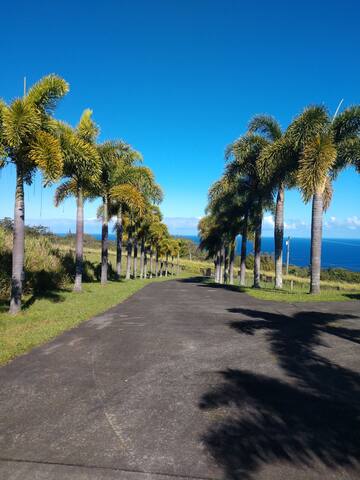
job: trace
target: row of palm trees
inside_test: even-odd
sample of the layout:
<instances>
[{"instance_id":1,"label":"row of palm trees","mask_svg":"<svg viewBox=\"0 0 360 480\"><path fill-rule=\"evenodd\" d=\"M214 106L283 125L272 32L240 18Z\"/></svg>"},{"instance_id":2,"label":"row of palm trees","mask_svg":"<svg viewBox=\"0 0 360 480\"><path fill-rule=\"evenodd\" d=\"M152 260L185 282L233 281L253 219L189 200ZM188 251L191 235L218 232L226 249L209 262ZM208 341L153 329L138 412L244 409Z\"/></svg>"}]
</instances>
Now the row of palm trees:
<instances>
[{"instance_id":1,"label":"row of palm trees","mask_svg":"<svg viewBox=\"0 0 360 480\"><path fill-rule=\"evenodd\" d=\"M246 133L228 146L225 153L226 163L225 171L221 178L210 187L206 216L199 221L200 247L215 259L216 271L215 280L220 283L224 281L224 272L228 272L229 281L233 284L233 276L235 252L235 239L241 234L240 285L245 285L245 275L246 247L248 239L254 240L254 272L253 287L260 288L261 235L263 215L266 210L274 212L275 268L275 288L282 289L283 261L284 207L286 189L295 188L299 189L305 202L312 202L310 269L310 293L315 294L320 292L322 225L323 213L329 206L332 196L332 182L343 168L353 165L360 173L360 106L352 106L331 117L324 106L308 106L293 120L284 132L274 117L266 115L257 115L250 120Z\"/></svg>"},{"instance_id":2,"label":"row of palm trees","mask_svg":"<svg viewBox=\"0 0 360 480\"><path fill-rule=\"evenodd\" d=\"M84 205L87 199L102 198L102 205L98 213L102 220L101 283L106 283L108 278L108 231L110 218L116 216L117 257L116 264L117 277L120 279L123 233L127 234L127 254L126 279L131 278L131 265L133 257L133 277L137 276L138 242L140 242L140 276L147 277L147 252L150 256L150 277L152 273L153 254L155 257L155 275L159 274L159 257L165 256L165 272L168 273L169 258L178 255L179 249L178 242L171 238L164 224L157 204L162 200L162 192L150 169L141 165L141 155L128 144L120 140L98 143L99 128L93 120L91 110L85 109L76 128L54 118L53 114L58 103L70 91L67 82L57 75L48 75L32 86L21 98L17 98L8 105L0 99L0 168L12 163L16 169L16 181L10 312L14 314L21 309L24 263L24 241L25 211L24 184L31 184L37 171L42 171L45 186L57 181L62 181L56 190L55 201L56 206L70 196L76 198L76 261L74 291L80 291L82 287L83 259Z\"/></svg>"}]
</instances>

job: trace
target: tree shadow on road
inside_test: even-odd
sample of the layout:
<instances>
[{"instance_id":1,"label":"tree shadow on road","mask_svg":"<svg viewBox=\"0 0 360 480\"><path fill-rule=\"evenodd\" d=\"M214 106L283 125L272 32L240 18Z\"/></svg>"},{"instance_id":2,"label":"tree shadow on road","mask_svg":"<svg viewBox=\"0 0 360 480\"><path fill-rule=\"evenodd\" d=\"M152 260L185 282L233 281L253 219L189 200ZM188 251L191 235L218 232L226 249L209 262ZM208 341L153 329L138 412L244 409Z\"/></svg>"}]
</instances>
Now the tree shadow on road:
<instances>
[{"instance_id":1,"label":"tree shadow on road","mask_svg":"<svg viewBox=\"0 0 360 480\"><path fill-rule=\"evenodd\" d=\"M347 328L345 320L359 320L356 316L319 312L299 312L292 316L242 308L228 309L231 313L244 315L250 319L230 322L230 327L242 335L256 335L260 330L264 333L276 362L284 372L284 379L275 378L252 371L230 369L220 372L221 383L203 395L199 405L201 409L228 409L226 417L211 426L202 439L215 461L223 468L227 479L256 479L256 474L261 467L276 462L285 462L300 467L311 467L318 463L331 468L341 467L355 470L360 476L360 467L358 463L360 456L360 373L333 362L332 357L340 355L335 346L343 339L355 347L360 343L360 331L356 328ZM324 342L323 333L331 334L336 343L334 348ZM327 357L322 356L316 350L321 346L329 348ZM342 364L348 362L347 350L340 359Z\"/></svg>"}]
</instances>

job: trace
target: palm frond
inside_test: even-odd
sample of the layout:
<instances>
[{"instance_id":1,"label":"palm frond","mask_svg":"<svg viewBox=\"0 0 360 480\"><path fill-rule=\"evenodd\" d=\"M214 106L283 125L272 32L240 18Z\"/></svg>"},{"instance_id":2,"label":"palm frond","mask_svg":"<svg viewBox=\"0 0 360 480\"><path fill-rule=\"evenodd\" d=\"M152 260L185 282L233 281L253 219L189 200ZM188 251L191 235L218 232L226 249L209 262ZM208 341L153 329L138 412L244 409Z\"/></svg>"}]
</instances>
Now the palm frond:
<instances>
[{"instance_id":1,"label":"palm frond","mask_svg":"<svg viewBox=\"0 0 360 480\"><path fill-rule=\"evenodd\" d=\"M334 165L336 158L336 148L334 144L332 135L328 133L326 134L318 135L306 144L304 147L301 155L297 177L298 184L302 192L305 201L309 201L312 196L316 193L323 193L330 169Z\"/></svg>"},{"instance_id":2,"label":"palm frond","mask_svg":"<svg viewBox=\"0 0 360 480\"><path fill-rule=\"evenodd\" d=\"M283 136L274 142L266 146L261 152L258 158L257 167L259 173L262 181L278 184L284 182L291 184L291 173L297 168L297 155L288 139Z\"/></svg>"},{"instance_id":3,"label":"palm frond","mask_svg":"<svg viewBox=\"0 0 360 480\"><path fill-rule=\"evenodd\" d=\"M348 108L339 114L334 120L332 124L332 128L334 133L334 140L336 143L352 137L357 137L360 133L360 106L356 105Z\"/></svg>"},{"instance_id":4,"label":"palm frond","mask_svg":"<svg viewBox=\"0 0 360 480\"><path fill-rule=\"evenodd\" d=\"M76 129L78 134L81 139L89 143L94 143L99 133L99 128L92 119L92 115L93 113L91 109L85 109L81 117L78 125Z\"/></svg>"},{"instance_id":5,"label":"palm frond","mask_svg":"<svg viewBox=\"0 0 360 480\"><path fill-rule=\"evenodd\" d=\"M70 197L74 197L77 195L78 187L77 183L74 179L70 179L70 180L64 182L60 185L57 188L55 192L54 203L55 201L55 206L59 206L64 200Z\"/></svg>"},{"instance_id":6,"label":"palm frond","mask_svg":"<svg viewBox=\"0 0 360 480\"><path fill-rule=\"evenodd\" d=\"M285 134L286 138L298 149L302 149L304 145L315 137L325 132L328 128L330 124L330 120L326 108L322 106L315 106L308 106L302 113L295 118L288 128Z\"/></svg>"},{"instance_id":7,"label":"palm frond","mask_svg":"<svg viewBox=\"0 0 360 480\"><path fill-rule=\"evenodd\" d=\"M132 185L128 184L123 184L112 187L110 191L110 195L112 199L126 206L130 209L134 210L140 213L144 212L145 204L145 200L142 194L137 188Z\"/></svg>"},{"instance_id":8,"label":"palm frond","mask_svg":"<svg viewBox=\"0 0 360 480\"><path fill-rule=\"evenodd\" d=\"M359 136L354 138L347 138L341 141L337 145L337 157L335 165L333 166L332 173L333 177L336 177L341 170L347 166L352 165L360 172L360 140Z\"/></svg>"},{"instance_id":9,"label":"palm frond","mask_svg":"<svg viewBox=\"0 0 360 480\"><path fill-rule=\"evenodd\" d=\"M57 179L61 176L63 168L63 157L59 139L44 131L39 131L36 135L34 142L30 145L29 158L42 170L47 182L52 181Z\"/></svg>"},{"instance_id":10,"label":"palm frond","mask_svg":"<svg viewBox=\"0 0 360 480\"><path fill-rule=\"evenodd\" d=\"M42 78L30 88L26 96L26 102L35 106L42 111L51 114L54 110L58 102L69 90L69 86L66 81L57 75L52 74Z\"/></svg>"},{"instance_id":11,"label":"palm frond","mask_svg":"<svg viewBox=\"0 0 360 480\"><path fill-rule=\"evenodd\" d=\"M60 141L64 159L64 176L76 178L83 187L98 184L100 180L101 168L101 163L98 151L95 145L86 141L78 136L76 131L75 131L69 126L63 123L62 122L59 126Z\"/></svg>"},{"instance_id":12,"label":"palm frond","mask_svg":"<svg viewBox=\"0 0 360 480\"><path fill-rule=\"evenodd\" d=\"M328 175L325 182L325 185L323 195L323 209L324 211L328 210L329 207L333 196L333 188L331 180Z\"/></svg>"},{"instance_id":13,"label":"palm frond","mask_svg":"<svg viewBox=\"0 0 360 480\"><path fill-rule=\"evenodd\" d=\"M11 148L16 149L20 147L27 139L31 139L40 128L41 126L41 117L35 106L21 99L15 99L8 108L3 109L2 116L2 123L3 137L7 145Z\"/></svg>"},{"instance_id":14,"label":"palm frond","mask_svg":"<svg viewBox=\"0 0 360 480\"><path fill-rule=\"evenodd\" d=\"M268 140L272 142L276 141L282 137L282 133L281 128L279 124L273 116L267 115L255 115L250 121L248 127L248 131L251 133L258 134L264 136Z\"/></svg>"}]
</instances>

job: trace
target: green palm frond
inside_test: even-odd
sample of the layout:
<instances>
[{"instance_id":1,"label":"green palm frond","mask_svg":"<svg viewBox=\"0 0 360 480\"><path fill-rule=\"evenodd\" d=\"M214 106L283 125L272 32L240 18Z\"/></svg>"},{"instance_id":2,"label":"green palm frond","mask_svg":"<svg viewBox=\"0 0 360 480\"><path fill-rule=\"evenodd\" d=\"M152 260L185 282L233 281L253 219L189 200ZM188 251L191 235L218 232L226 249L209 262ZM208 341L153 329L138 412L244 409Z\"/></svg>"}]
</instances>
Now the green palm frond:
<instances>
[{"instance_id":1,"label":"green palm frond","mask_svg":"<svg viewBox=\"0 0 360 480\"><path fill-rule=\"evenodd\" d=\"M56 180L61 176L63 168L63 157L59 139L44 131L39 131L36 135L34 142L30 145L29 158L42 170L47 182Z\"/></svg>"},{"instance_id":2,"label":"green palm frond","mask_svg":"<svg viewBox=\"0 0 360 480\"><path fill-rule=\"evenodd\" d=\"M339 114L334 120L332 124L332 128L334 133L334 138L335 142L339 142L349 138L359 136L360 132L360 106L356 105L348 108Z\"/></svg>"},{"instance_id":3,"label":"green palm frond","mask_svg":"<svg viewBox=\"0 0 360 480\"><path fill-rule=\"evenodd\" d=\"M95 143L96 139L99 134L99 128L92 119L92 115L93 113L91 109L85 109L81 117L78 125L76 128L79 137L86 142L91 143Z\"/></svg>"},{"instance_id":4,"label":"green palm frond","mask_svg":"<svg viewBox=\"0 0 360 480\"><path fill-rule=\"evenodd\" d=\"M77 183L74 179L70 179L70 180L64 182L56 188L55 195L54 202L55 200L55 206L59 206L64 200L70 197L76 197L78 190Z\"/></svg>"},{"instance_id":5,"label":"green palm frond","mask_svg":"<svg viewBox=\"0 0 360 480\"><path fill-rule=\"evenodd\" d=\"M129 209L134 210L140 214L144 211L146 202L142 194L137 188L132 185L128 184L123 184L112 187L110 191L110 195L113 200L127 206Z\"/></svg>"},{"instance_id":6,"label":"green palm frond","mask_svg":"<svg viewBox=\"0 0 360 480\"><path fill-rule=\"evenodd\" d=\"M64 176L69 177L76 178L79 183L84 187L88 187L91 185L96 185L100 182L101 166L100 156L95 145L86 141L82 138L78 136L76 130L74 130L68 125L63 123L59 123L58 126L61 146L64 159Z\"/></svg>"},{"instance_id":7,"label":"green palm frond","mask_svg":"<svg viewBox=\"0 0 360 480\"><path fill-rule=\"evenodd\" d=\"M356 169L360 172L360 140L359 136L354 138L347 138L339 142L337 146L337 157L336 162L332 170L333 177L336 177L339 172L344 168L349 165L354 165Z\"/></svg>"},{"instance_id":8,"label":"green palm frond","mask_svg":"<svg viewBox=\"0 0 360 480\"><path fill-rule=\"evenodd\" d=\"M220 180L214 182L211 186L208 193L209 202L214 202L216 199L221 197L228 193L231 188L231 181L230 176L224 176L219 179Z\"/></svg>"},{"instance_id":9,"label":"green palm frond","mask_svg":"<svg viewBox=\"0 0 360 480\"><path fill-rule=\"evenodd\" d=\"M297 176L297 180L305 201L308 202L315 193L322 193L324 190L329 171L334 164L336 159L336 148L334 144L332 135L329 133L325 133L321 135L318 135L306 144L303 149L299 163L299 168Z\"/></svg>"},{"instance_id":10,"label":"green palm frond","mask_svg":"<svg viewBox=\"0 0 360 480\"><path fill-rule=\"evenodd\" d=\"M317 136L325 132L328 128L330 124L330 120L326 108L322 106L309 106L298 116L295 119L288 128L285 134L286 138L298 149L301 149L308 142Z\"/></svg>"},{"instance_id":11,"label":"green palm frond","mask_svg":"<svg viewBox=\"0 0 360 480\"><path fill-rule=\"evenodd\" d=\"M42 111L51 114L54 110L58 102L69 90L69 86L66 81L57 75L52 74L42 78L30 88L26 96L26 103L29 103L35 106Z\"/></svg>"},{"instance_id":12,"label":"green palm frond","mask_svg":"<svg viewBox=\"0 0 360 480\"><path fill-rule=\"evenodd\" d=\"M274 181L276 183L285 181L289 184L291 184L290 175L297 167L297 155L288 139L282 136L281 138L266 146L261 152L258 158L257 166L261 179L266 182Z\"/></svg>"},{"instance_id":13,"label":"green palm frond","mask_svg":"<svg viewBox=\"0 0 360 480\"><path fill-rule=\"evenodd\" d=\"M3 109L2 116L3 139L10 148L17 149L34 136L41 127L41 116L35 106L21 99L17 99L7 108Z\"/></svg>"},{"instance_id":14,"label":"green palm frond","mask_svg":"<svg viewBox=\"0 0 360 480\"><path fill-rule=\"evenodd\" d=\"M249 123L248 127L248 131L251 133L258 134L263 136L269 141L273 142L281 138L282 134L281 128L279 124L273 116L267 115L258 115L253 117Z\"/></svg>"}]
</instances>

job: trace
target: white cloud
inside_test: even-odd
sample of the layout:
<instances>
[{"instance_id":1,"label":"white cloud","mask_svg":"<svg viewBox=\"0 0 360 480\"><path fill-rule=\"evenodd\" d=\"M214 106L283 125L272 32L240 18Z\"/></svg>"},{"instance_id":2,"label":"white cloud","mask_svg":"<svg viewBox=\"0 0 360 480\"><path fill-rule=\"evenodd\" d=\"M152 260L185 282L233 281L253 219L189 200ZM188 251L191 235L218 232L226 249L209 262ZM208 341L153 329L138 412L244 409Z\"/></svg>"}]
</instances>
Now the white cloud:
<instances>
[{"instance_id":1,"label":"white cloud","mask_svg":"<svg viewBox=\"0 0 360 480\"><path fill-rule=\"evenodd\" d=\"M273 215L265 215L263 219L263 228L265 229L269 229L269 228L273 229L274 227L274 220Z\"/></svg>"},{"instance_id":2,"label":"white cloud","mask_svg":"<svg viewBox=\"0 0 360 480\"><path fill-rule=\"evenodd\" d=\"M346 221L348 228L353 229L355 229L360 228L360 217L356 216L351 216L353 217L348 217Z\"/></svg>"},{"instance_id":3,"label":"white cloud","mask_svg":"<svg viewBox=\"0 0 360 480\"><path fill-rule=\"evenodd\" d=\"M355 215L354 216L346 218L347 219L338 219L337 217L333 216L332 216L324 221L324 227L328 229L345 229L352 230L352 231L360 229L360 217L359 217Z\"/></svg>"}]
</instances>

